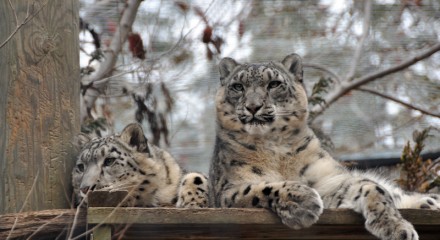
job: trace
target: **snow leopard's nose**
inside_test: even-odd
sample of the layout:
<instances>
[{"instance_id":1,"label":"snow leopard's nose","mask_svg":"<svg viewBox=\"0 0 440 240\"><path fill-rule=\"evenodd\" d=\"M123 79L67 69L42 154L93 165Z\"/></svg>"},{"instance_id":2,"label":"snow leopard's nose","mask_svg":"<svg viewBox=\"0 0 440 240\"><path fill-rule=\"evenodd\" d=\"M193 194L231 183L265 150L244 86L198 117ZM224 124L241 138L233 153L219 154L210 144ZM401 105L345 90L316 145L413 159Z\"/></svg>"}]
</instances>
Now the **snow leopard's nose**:
<instances>
[{"instance_id":1,"label":"snow leopard's nose","mask_svg":"<svg viewBox=\"0 0 440 240\"><path fill-rule=\"evenodd\" d=\"M262 107L262 105L253 103L249 104L248 105L247 103L246 108L251 114L255 115L256 112L257 114L258 110L260 110Z\"/></svg>"}]
</instances>

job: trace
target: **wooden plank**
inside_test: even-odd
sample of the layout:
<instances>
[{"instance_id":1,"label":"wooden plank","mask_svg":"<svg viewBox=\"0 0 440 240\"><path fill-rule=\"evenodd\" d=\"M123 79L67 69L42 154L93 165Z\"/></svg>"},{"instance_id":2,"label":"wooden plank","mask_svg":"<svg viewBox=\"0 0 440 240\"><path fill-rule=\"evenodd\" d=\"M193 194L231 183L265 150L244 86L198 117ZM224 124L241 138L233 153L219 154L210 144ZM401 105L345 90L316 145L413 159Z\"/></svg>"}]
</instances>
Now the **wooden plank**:
<instances>
[{"instance_id":1,"label":"wooden plank","mask_svg":"<svg viewBox=\"0 0 440 240\"><path fill-rule=\"evenodd\" d=\"M15 238L23 238L33 235L33 239L40 239L54 235L55 237L60 234L68 235L70 231L77 230L82 233L86 225L86 212L85 210L77 212L77 209L56 209L52 210L48 210L10 214L0 215L0 239ZM75 218L76 217L75 226L72 226Z\"/></svg>"},{"instance_id":2,"label":"wooden plank","mask_svg":"<svg viewBox=\"0 0 440 240\"><path fill-rule=\"evenodd\" d=\"M0 50L0 137L0 214L49 209L68 208L70 204L71 180L70 182L71 171L74 165L75 152L71 142L74 136L79 130L79 104L80 90L78 27L79 19L79 1L74 0L58 1L32 0L16 0L12 1L0 1L0 43L12 36ZM19 24L21 29L15 31Z\"/></svg>"},{"instance_id":3,"label":"wooden plank","mask_svg":"<svg viewBox=\"0 0 440 240\"><path fill-rule=\"evenodd\" d=\"M265 209L228 208L222 209L218 208L198 209L160 208L126 208L90 207L88 210L88 223L95 224L101 223L116 224L281 224L281 222L275 214ZM325 209L317 224L322 225L363 225L364 221L361 215L349 209ZM440 225L440 211L416 209L401 209L400 211L404 218L416 225Z\"/></svg>"}]
</instances>

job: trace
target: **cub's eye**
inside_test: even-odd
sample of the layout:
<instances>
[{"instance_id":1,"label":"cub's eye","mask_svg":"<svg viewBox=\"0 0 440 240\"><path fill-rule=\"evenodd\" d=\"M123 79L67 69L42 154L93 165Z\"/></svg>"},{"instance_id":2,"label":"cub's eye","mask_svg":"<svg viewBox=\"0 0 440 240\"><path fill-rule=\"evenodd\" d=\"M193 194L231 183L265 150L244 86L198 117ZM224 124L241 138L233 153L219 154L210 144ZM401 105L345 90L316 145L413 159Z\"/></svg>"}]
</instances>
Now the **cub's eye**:
<instances>
[{"instance_id":1,"label":"cub's eye","mask_svg":"<svg viewBox=\"0 0 440 240\"><path fill-rule=\"evenodd\" d=\"M277 87L282 83L279 81L271 81L268 86L268 89L272 89Z\"/></svg>"},{"instance_id":2,"label":"cub's eye","mask_svg":"<svg viewBox=\"0 0 440 240\"><path fill-rule=\"evenodd\" d=\"M242 84L238 83L234 83L231 87L233 87L231 88L237 91L242 91L244 90L244 86Z\"/></svg>"},{"instance_id":3,"label":"cub's eye","mask_svg":"<svg viewBox=\"0 0 440 240\"><path fill-rule=\"evenodd\" d=\"M103 166L111 166L114 162L116 159L117 158L109 157L107 158L106 158L103 164Z\"/></svg>"},{"instance_id":4,"label":"cub's eye","mask_svg":"<svg viewBox=\"0 0 440 240\"><path fill-rule=\"evenodd\" d=\"M84 172L84 164L77 164L76 167L77 168L79 172Z\"/></svg>"}]
</instances>

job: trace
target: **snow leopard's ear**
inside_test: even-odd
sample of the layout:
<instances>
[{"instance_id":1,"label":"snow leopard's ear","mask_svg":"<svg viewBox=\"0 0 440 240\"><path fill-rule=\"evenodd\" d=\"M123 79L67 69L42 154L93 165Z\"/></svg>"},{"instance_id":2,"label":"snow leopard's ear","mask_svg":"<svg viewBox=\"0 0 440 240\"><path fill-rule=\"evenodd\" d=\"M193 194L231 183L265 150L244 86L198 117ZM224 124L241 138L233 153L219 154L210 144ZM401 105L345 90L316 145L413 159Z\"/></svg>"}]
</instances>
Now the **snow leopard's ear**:
<instances>
[{"instance_id":1,"label":"snow leopard's ear","mask_svg":"<svg viewBox=\"0 0 440 240\"><path fill-rule=\"evenodd\" d=\"M226 82L225 81L230 75L235 68L240 65L233 59L228 57L222 59L219 64L220 80L222 86L224 86Z\"/></svg>"},{"instance_id":2,"label":"snow leopard's ear","mask_svg":"<svg viewBox=\"0 0 440 240\"><path fill-rule=\"evenodd\" d=\"M150 151L148 145L148 141L144 134L143 130L141 125L137 123L131 123L124 128L120 135L120 139L124 142L130 146L134 148L139 152L150 153Z\"/></svg>"},{"instance_id":3,"label":"snow leopard's ear","mask_svg":"<svg viewBox=\"0 0 440 240\"><path fill-rule=\"evenodd\" d=\"M288 71L293 74L300 83L303 83L303 71L302 58L297 54L293 53L285 57L283 61L281 62Z\"/></svg>"},{"instance_id":4,"label":"snow leopard's ear","mask_svg":"<svg viewBox=\"0 0 440 240\"><path fill-rule=\"evenodd\" d=\"M83 133L79 133L79 134L75 136L73 140L73 144L76 148L78 151L82 149L83 149L84 146L92 140L92 138L88 135Z\"/></svg>"}]
</instances>

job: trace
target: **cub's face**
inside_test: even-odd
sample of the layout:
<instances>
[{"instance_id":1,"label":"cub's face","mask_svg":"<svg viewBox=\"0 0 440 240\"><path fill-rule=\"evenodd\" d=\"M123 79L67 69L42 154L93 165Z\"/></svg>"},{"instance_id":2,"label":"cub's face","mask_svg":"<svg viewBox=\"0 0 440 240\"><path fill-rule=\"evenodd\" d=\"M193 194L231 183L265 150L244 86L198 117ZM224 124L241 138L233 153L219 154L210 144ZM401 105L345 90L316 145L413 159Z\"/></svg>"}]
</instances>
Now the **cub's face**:
<instances>
[{"instance_id":1,"label":"cub's face","mask_svg":"<svg viewBox=\"0 0 440 240\"><path fill-rule=\"evenodd\" d=\"M299 127L306 122L307 116L307 97L302 84L302 67L301 58L295 54L287 56L281 63L273 62L257 64L239 64L232 59L228 58L223 59L220 63L221 86L217 94L217 114L221 128L222 127L229 130L245 132L251 135L267 135L273 133L285 133L292 131Z\"/></svg>"},{"instance_id":2,"label":"cub's face","mask_svg":"<svg viewBox=\"0 0 440 240\"><path fill-rule=\"evenodd\" d=\"M139 152L148 153L148 146L141 127L137 124L131 124L126 127L120 135L115 135L91 140L87 135L82 135L78 136L78 144L81 148L81 150L72 173L72 182L75 194L78 201L85 197L88 191L99 190L99 189L106 190L131 190L139 181L140 176L146 174L140 167L134 156Z\"/></svg>"}]
</instances>

